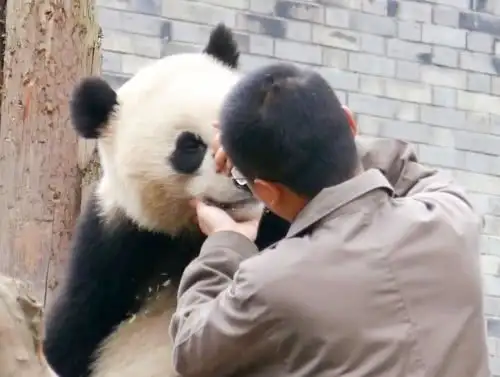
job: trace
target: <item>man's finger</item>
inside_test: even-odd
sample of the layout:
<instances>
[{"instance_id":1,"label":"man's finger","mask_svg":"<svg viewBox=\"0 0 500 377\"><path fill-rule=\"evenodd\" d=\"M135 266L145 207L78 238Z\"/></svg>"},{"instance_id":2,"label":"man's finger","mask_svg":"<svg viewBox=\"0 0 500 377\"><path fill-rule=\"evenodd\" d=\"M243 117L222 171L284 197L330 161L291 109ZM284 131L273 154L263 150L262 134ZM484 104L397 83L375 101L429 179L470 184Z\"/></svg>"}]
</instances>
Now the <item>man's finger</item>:
<instances>
[{"instance_id":1,"label":"man's finger","mask_svg":"<svg viewBox=\"0 0 500 377\"><path fill-rule=\"evenodd\" d=\"M221 148L219 148L215 154L214 159L216 167L217 172L220 172L225 169L224 168L227 162L227 156L223 149Z\"/></svg>"},{"instance_id":2,"label":"man's finger","mask_svg":"<svg viewBox=\"0 0 500 377\"><path fill-rule=\"evenodd\" d=\"M214 137L212 141L211 146L212 153L214 156L216 152L221 148L220 139L220 133L217 133Z\"/></svg>"},{"instance_id":3,"label":"man's finger","mask_svg":"<svg viewBox=\"0 0 500 377\"><path fill-rule=\"evenodd\" d=\"M221 128L220 127L220 123L217 121L216 121L212 123L212 126L217 129Z\"/></svg>"}]
</instances>

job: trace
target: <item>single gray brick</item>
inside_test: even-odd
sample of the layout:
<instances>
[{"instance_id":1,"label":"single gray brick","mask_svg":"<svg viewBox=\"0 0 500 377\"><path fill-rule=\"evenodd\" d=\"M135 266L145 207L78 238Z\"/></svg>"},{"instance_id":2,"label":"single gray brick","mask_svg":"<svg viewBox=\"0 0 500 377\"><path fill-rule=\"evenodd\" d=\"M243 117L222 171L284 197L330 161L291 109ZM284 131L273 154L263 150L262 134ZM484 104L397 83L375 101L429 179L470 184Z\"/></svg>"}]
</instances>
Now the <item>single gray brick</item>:
<instances>
[{"instance_id":1,"label":"single gray brick","mask_svg":"<svg viewBox=\"0 0 500 377\"><path fill-rule=\"evenodd\" d=\"M182 0L167 0L163 2L162 11L162 15L167 18L206 24L215 25L222 21L227 26L231 28L236 27L236 12L232 9L213 6L209 4L205 4L199 1L195 2Z\"/></svg>"},{"instance_id":2,"label":"single gray brick","mask_svg":"<svg viewBox=\"0 0 500 377\"><path fill-rule=\"evenodd\" d=\"M458 48L465 48L466 44L466 31L445 26L428 24L424 24L422 31L422 38L423 42Z\"/></svg>"},{"instance_id":3,"label":"single gray brick","mask_svg":"<svg viewBox=\"0 0 500 377\"><path fill-rule=\"evenodd\" d=\"M360 134L374 136L378 136L380 132L380 125L383 119L374 117L367 115L361 114L357 116L357 124Z\"/></svg>"},{"instance_id":4,"label":"single gray brick","mask_svg":"<svg viewBox=\"0 0 500 377\"><path fill-rule=\"evenodd\" d=\"M200 45L205 45L207 41L208 36L212 28L211 26L185 22L179 21L171 21L171 37L172 41L190 43Z\"/></svg>"},{"instance_id":5,"label":"single gray brick","mask_svg":"<svg viewBox=\"0 0 500 377\"><path fill-rule=\"evenodd\" d=\"M168 40L162 40L162 51L161 56L167 56L182 53L198 52L202 50L202 46L193 44L178 42L172 42Z\"/></svg>"},{"instance_id":6,"label":"single gray brick","mask_svg":"<svg viewBox=\"0 0 500 377\"><path fill-rule=\"evenodd\" d=\"M490 117L491 121L490 126L489 133L497 135L500 135L500 115L491 114Z\"/></svg>"},{"instance_id":7,"label":"single gray brick","mask_svg":"<svg viewBox=\"0 0 500 377\"><path fill-rule=\"evenodd\" d=\"M484 302L484 311L486 315L494 316L496 317L500 316L500 298L492 297L485 297ZM496 247L498 247L497 251L498 249L500 252L500 237L496 242ZM482 241L488 241L488 238L493 238L486 236L482 236Z\"/></svg>"},{"instance_id":8,"label":"single gray brick","mask_svg":"<svg viewBox=\"0 0 500 377\"><path fill-rule=\"evenodd\" d=\"M408 61L397 60L396 69L396 77L400 79L412 81L420 81L421 77L421 68L420 64Z\"/></svg>"},{"instance_id":9,"label":"single gray brick","mask_svg":"<svg viewBox=\"0 0 500 377\"><path fill-rule=\"evenodd\" d=\"M361 3L361 8L364 12L371 13L378 15L385 16L387 15L387 0L362 0Z\"/></svg>"},{"instance_id":10,"label":"single gray brick","mask_svg":"<svg viewBox=\"0 0 500 377\"><path fill-rule=\"evenodd\" d=\"M335 90L335 95L336 95L338 99L341 104L346 104L347 102L347 92L338 90Z\"/></svg>"},{"instance_id":11,"label":"single gray brick","mask_svg":"<svg viewBox=\"0 0 500 377\"><path fill-rule=\"evenodd\" d=\"M432 101L432 94L431 87L424 84L400 80L386 80L386 96L390 98L396 99L407 102L412 102L426 104L430 104Z\"/></svg>"},{"instance_id":12,"label":"single gray brick","mask_svg":"<svg viewBox=\"0 0 500 377\"><path fill-rule=\"evenodd\" d=\"M119 89L130 77L129 76L119 75L121 74L102 73L102 78L115 90Z\"/></svg>"},{"instance_id":13,"label":"single gray brick","mask_svg":"<svg viewBox=\"0 0 500 377\"><path fill-rule=\"evenodd\" d=\"M276 0L250 0L249 7L249 9L253 12L271 15L274 13L274 9L276 4ZM226 2L228 1L226 0L220 0ZM168 0L163 0L166 1L170 1Z\"/></svg>"},{"instance_id":14,"label":"single gray brick","mask_svg":"<svg viewBox=\"0 0 500 377\"><path fill-rule=\"evenodd\" d=\"M490 56L485 54L475 52L462 51L460 54L460 66L462 69L472 71L496 75L496 71L492 65Z\"/></svg>"},{"instance_id":15,"label":"single gray brick","mask_svg":"<svg viewBox=\"0 0 500 377\"><path fill-rule=\"evenodd\" d=\"M454 68L458 67L459 61L459 55L457 50L448 47L438 46L433 46L432 51L432 63L436 65L449 67Z\"/></svg>"},{"instance_id":16,"label":"single gray brick","mask_svg":"<svg viewBox=\"0 0 500 377\"><path fill-rule=\"evenodd\" d=\"M327 7L325 15L325 23L330 26L344 28L348 28L350 24L350 17L349 10L337 8Z\"/></svg>"},{"instance_id":17,"label":"single gray brick","mask_svg":"<svg viewBox=\"0 0 500 377\"><path fill-rule=\"evenodd\" d=\"M411 122L416 122L420 121L419 114L419 109L420 105L414 103L402 102L397 102L396 109L394 116L395 119L400 120Z\"/></svg>"},{"instance_id":18,"label":"single gray brick","mask_svg":"<svg viewBox=\"0 0 500 377\"><path fill-rule=\"evenodd\" d=\"M427 145L420 145L418 152L419 161L425 164L431 164L435 166L444 167L454 168L459 169L463 167L465 163L465 152L457 150L453 148L446 148L437 146Z\"/></svg>"},{"instance_id":19,"label":"single gray brick","mask_svg":"<svg viewBox=\"0 0 500 377\"><path fill-rule=\"evenodd\" d=\"M500 376L500 358L495 356L491 356L493 357L489 357L489 365L490 373L492 373L492 377L496 377Z\"/></svg>"},{"instance_id":20,"label":"single gray brick","mask_svg":"<svg viewBox=\"0 0 500 377\"><path fill-rule=\"evenodd\" d=\"M364 13L356 12L350 12L350 28L352 28L363 32L370 33L378 35L387 36L391 37L396 35L396 22L393 18L382 16L373 15Z\"/></svg>"},{"instance_id":21,"label":"single gray brick","mask_svg":"<svg viewBox=\"0 0 500 377\"><path fill-rule=\"evenodd\" d=\"M500 338L500 321L499 319L495 319L489 318L491 319L487 319L487 327L488 335L498 338Z\"/></svg>"},{"instance_id":22,"label":"single gray brick","mask_svg":"<svg viewBox=\"0 0 500 377\"><path fill-rule=\"evenodd\" d=\"M488 53L492 53L494 48L494 39L492 35L471 31L467 35L467 49L473 51Z\"/></svg>"},{"instance_id":23,"label":"single gray brick","mask_svg":"<svg viewBox=\"0 0 500 377\"><path fill-rule=\"evenodd\" d=\"M449 128L437 127L432 127L431 136L432 144L438 146L453 148L455 148L454 141L454 129Z\"/></svg>"},{"instance_id":24,"label":"single gray brick","mask_svg":"<svg viewBox=\"0 0 500 377\"><path fill-rule=\"evenodd\" d=\"M323 23L325 19L325 11L324 7L319 4L310 3L306 3L298 1L284 0L278 0L274 8L274 13L277 17L297 19L307 21L319 23ZM226 0L220 0L223 1L228 1Z\"/></svg>"},{"instance_id":25,"label":"single gray brick","mask_svg":"<svg viewBox=\"0 0 500 377\"><path fill-rule=\"evenodd\" d=\"M498 76L493 76L492 79L492 93L498 96L500 96L500 77Z\"/></svg>"},{"instance_id":26,"label":"single gray brick","mask_svg":"<svg viewBox=\"0 0 500 377\"><path fill-rule=\"evenodd\" d=\"M102 48L109 51L122 52L128 54L133 54L147 57L160 58L162 46L161 45L161 39L158 37L153 37L114 30L109 30L103 29L103 39Z\"/></svg>"},{"instance_id":27,"label":"single gray brick","mask_svg":"<svg viewBox=\"0 0 500 377\"><path fill-rule=\"evenodd\" d=\"M484 221L483 232L483 233L487 235L497 235L500 231L500 218L488 215L483 216Z\"/></svg>"},{"instance_id":28,"label":"single gray brick","mask_svg":"<svg viewBox=\"0 0 500 377\"><path fill-rule=\"evenodd\" d=\"M384 57L367 54L351 52L349 56L349 68L353 71L361 73L370 74L381 76L390 77L394 77L396 68L395 60Z\"/></svg>"},{"instance_id":29,"label":"single gray brick","mask_svg":"<svg viewBox=\"0 0 500 377\"><path fill-rule=\"evenodd\" d=\"M365 94L355 93L348 93L348 105L354 113L372 115L385 118L392 118L397 110L397 101Z\"/></svg>"},{"instance_id":30,"label":"single gray brick","mask_svg":"<svg viewBox=\"0 0 500 377\"><path fill-rule=\"evenodd\" d=\"M336 29L331 28L320 25L313 25L312 34L312 39L314 43L326 46L329 46L342 49L357 51L360 49L360 38L359 34L348 30Z\"/></svg>"},{"instance_id":31,"label":"single gray brick","mask_svg":"<svg viewBox=\"0 0 500 377\"><path fill-rule=\"evenodd\" d=\"M471 152L467 151L469 152L465 152L465 162L463 166L464 169L475 172L487 174L492 174L496 163L496 158L490 155L479 153Z\"/></svg>"},{"instance_id":32,"label":"single gray brick","mask_svg":"<svg viewBox=\"0 0 500 377\"><path fill-rule=\"evenodd\" d=\"M417 41L417 42L421 41L422 37L422 25L416 22L408 21L400 21L397 23L398 33L398 38L405 40L413 41Z\"/></svg>"},{"instance_id":33,"label":"single gray brick","mask_svg":"<svg viewBox=\"0 0 500 377\"><path fill-rule=\"evenodd\" d=\"M421 3L410 1L400 1L398 8L398 17L403 20L412 20L421 22L426 23L430 23L432 19L432 5L427 3Z\"/></svg>"},{"instance_id":34,"label":"single gray brick","mask_svg":"<svg viewBox=\"0 0 500 377\"><path fill-rule=\"evenodd\" d=\"M245 34L237 32L233 32L233 35L236 42L241 53L242 52L249 52L250 46L250 36L247 34Z\"/></svg>"},{"instance_id":35,"label":"single gray brick","mask_svg":"<svg viewBox=\"0 0 500 377\"><path fill-rule=\"evenodd\" d=\"M249 37L249 52L253 54L273 56L274 52L274 39L263 35L251 34Z\"/></svg>"},{"instance_id":36,"label":"single gray brick","mask_svg":"<svg viewBox=\"0 0 500 377\"><path fill-rule=\"evenodd\" d=\"M489 206L489 213L493 215L498 216L500 217L500 197L490 197L488 198Z\"/></svg>"},{"instance_id":37,"label":"single gray brick","mask_svg":"<svg viewBox=\"0 0 500 377\"><path fill-rule=\"evenodd\" d=\"M469 10L469 1L471 0L429 0L429 2L437 4L444 5L457 8L460 9Z\"/></svg>"},{"instance_id":38,"label":"single gray brick","mask_svg":"<svg viewBox=\"0 0 500 377\"><path fill-rule=\"evenodd\" d=\"M125 54L122 58L122 73L125 75L134 75L138 70L147 65L157 61L157 59L143 57L135 55L131 55Z\"/></svg>"},{"instance_id":39,"label":"single gray brick","mask_svg":"<svg viewBox=\"0 0 500 377\"><path fill-rule=\"evenodd\" d=\"M210 4L224 7L229 8L233 8L241 10L244 10L249 8L250 0L233 0L229 1L225 0L203 0L203 2ZM163 0L166 1L171 1L169 0ZM268 1L271 2L271 0Z\"/></svg>"},{"instance_id":40,"label":"single gray brick","mask_svg":"<svg viewBox=\"0 0 500 377\"><path fill-rule=\"evenodd\" d=\"M361 8L361 0L306 0L304 1L313 2L317 2L325 5L326 6L331 6L335 8L336 7L352 9L356 10L360 10Z\"/></svg>"},{"instance_id":41,"label":"single gray brick","mask_svg":"<svg viewBox=\"0 0 500 377\"><path fill-rule=\"evenodd\" d=\"M157 15L161 15L162 4L162 0L132 0L128 2L132 8L130 10L139 12L140 13ZM123 1L117 0L110 0L113 1L121 2ZM105 3L108 4L108 1Z\"/></svg>"},{"instance_id":42,"label":"single gray brick","mask_svg":"<svg viewBox=\"0 0 500 377\"><path fill-rule=\"evenodd\" d=\"M461 12L459 18L459 27L463 29L474 31L482 32L488 34L500 36L500 21L497 17L490 15L476 12L472 13L466 12Z\"/></svg>"},{"instance_id":43,"label":"single gray brick","mask_svg":"<svg viewBox=\"0 0 500 377\"><path fill-rule=\"evenodd\" d=\"M457 110L451 108L431 106L423 105L420 109L421 111L420 116L421 122L431 125L441 126L449 128L460 129L463 125L466 119L465 112Z\"/></svg>"},{"instance_id":44,"label":"single gray brick","mask_svg":"<svg viewBox=\"0 0 500 377\"><path fill-rule=\"evenodd\" d=\"M361 49L362 51L379 55L384 55L385 51L385 38L380 36L369 34L364 33L360 35L361 37Z\"/></svg>"},{"instance_id":45,"label":"single gray brick","mask_svg":"<svg viewBox=\"0 0 500 377\"><path fill-rule=\"evenodd\" d=\"M431 131L431 127L427 125L418 123L393 120L386 120L382 125L380 131L380 136L400 139L415 143L428 143L432 140Z\"/></svg>"},{"instance_id":46,"label":"single gray brick","mask_svg":"<svg viewBox=\"0 0 500 377\"><path fill-rule=\"evenodd\" d=\"M433 23L440 25L453 27L454 28L458 28L459 22L459 10L455 8L448 7L442 6L434 6L433 9L433 20L432 18Z\"/></svg>"},{"instance_id":47,"label":"single gray brick","mask_svg":"<svg viewBox=\"0 0 500 377\"><path fill-rule=\"evenodd\" d=\"M479 212L482 215L488 213L489 207L489 196L487 195L475 193L469 193L468 198L475 210ZM482 237L480 248L482 254L487 254L488 251L484 244L485 244L484 240L485 236ZM466 153L471 153L470 151Z\"/></svg>"},{"instance_id":48,"label":"single gray brick","mask_svg":"<svg viewBox=\"0 0 500 377\"><path fill-rule=\"evenodd\" d=\"M113 30L122 30L121 14L126 13L120 10L100 7L96 9L98 23L103 27Z\"/></svg>"},{"instance_id":49,"label":"single gray brick","mask_svg":"<svg viewBox=\"0 0 500 377\"><path fill-rule=\"evenodd\" d=\"M490 134L495 134L491 131L492 123L492 116L486 113L470 112L466 112L466 119L463 129L475 132Z\"/></svg>"},{"instance_id":50,"label":"single gray brick","mask_svg":"<svg viewBox=\"0 0 500 377\"><path fill-rule=\"evenodd\" d=\"M457 94L455 89L440 87L433 87L433 96L432 101L433 105L438 106L446 107L452 109L456 107L457 101Z\"/></svg>"},{"instance_id":51,"label":"single gray brick","mask_svg":"<svg viewBox=\"0 0 500 377\"><path fill-rule=\"evenodd\" d=\"M163 24L165 21L155 16L148 15L137 13L105 8L98 8L98 16L99 24L104 28L113 30L126 31L131 33L148 35L149 36L161 36L161 32Z\"/></svg>"},{"instance_id":52,"label":"single gray brick","mask_svg":"<svg viewBox=\"0 0 500 377\"><path fill-rule=\"evenodd\" d=\"M385 91L386 79L381 77L375 76L364 75L360 75L360 92L364 94L368 94L383 97L381 96L385 96Z\"/></svg>"},{"instance_id":53,"label":"single gray brick","mask_svg":"<svg viewBox=\"0 0 500 377\"><path fill-rule=\"evenodd\" d=\"M335 68L329 68L321 67L316 70L325 78L325 79L330 85L334 90L338 90L357 91L359 87L359 76L358 74L340 70Z\"/></svg>"},{"instance_id":54,"label":"single gray brick","mask_svg":"<svg viewBox=\"0 0 500 377\"><path fill-rule=\"evenodd\" d=\"M118 0L97 0L95 4L97 8L105 7L115 9L126 10L145 14L160 15L162 2L161 0L132 0L128 1Z\"/></svg>"},{"instance_id":55,"label":"single gray brick","mask_svg":"<svg viewBox=\"0 0 500 377\"><path fill-rule=\"evenodd\" d=\"M397 39L389 39L387 42L387 55L392 58L395 58L404 60L419 61L418 57L420 54L431 53L431 46L423 44L405 41Z\"/></svg>"},{"instance_id":56,"label":"single gray brick","mask_svg":"<svg viewBox=\"0 0 500 377\"><path fill-rule=\"evenodd\" d=\"M285 36L286 38L302 42L310 42L312 39L312 27L311 23L301 21L297 21L287 20L285 23Z\"/></svg>"},{"instance_id":57,"label":"single gray brick","mask_svg":"<svg viewBox=\"0 0 500 377\"><path fill-rule=\"evenodd\" d=\"M456 146L459 149L494 155L498 155L498 151L500 151L500 137L492 135L462 130L457 130L455 134L455 138Z\"/></svg>"},{"instance_id":58,"label":"single gray brick","mask_svg":"<svg viewBox=\"0 0 500 377\"><path fill-rule=\"evenodd\" d=\"M432 85L448 87L460 89L466 89L466 72L460 70L442 67L432 66L421 66L421 74L422 82Z\"/></svg>"},{"instance_id":59,"label":"single gray brick","mask_svg":"<svg viewBox=\"0 0 500 377\"><path fill-rule=\"evenodd\" d=\"M248 14L238 13L236 16L236 28L242 30L247 31L252 33L265 34L275 38L284 38L286 35L286 22L277 18L258 15L252 14Z\"/></svg>"},{"instance_id":60,"label":"single gray brick","mask_svg":"<svg viewBox=\"0 0 500 377\"><path fill-rule=\"evenodd\" d=\"M348 105L354 113L370 115L377 117L403 120L412 121L416 121L418 118L418 106L411 103L402 102L386 98L374 96L373 95L350 92L348 96Z\"/></svg>"},{"instance_id":61,"label":"single gray brick","mask_svg":"<svg viewBox=\"0 0 500 377\"><path fill-rule=\"evenodd\" d=\"M321 64L322 62L322 54L321 47L316 45L312 45L300 43L292 41L280 40L275 40L275 56L280 59L283 59L302 63Z\"/></svg>"},{"instance_id":62,"label":"single gray brick","mask_svg":"<svg viewBox=\"0 0 500 377\"><path fill-rule=\"evenodd\" d=\"M341 69L346 69L348 64L348 53L342 50L333 48L323 47L323 53L322 64L327 67L331 67Z\"/></svg>"},{"instance_id":63,"label":"single gray brick","mask_svg":"<svg viewBox=\"0 0 500 377\"><path fill-rule=\"evenodd\" d=\"M102 70L106 72L113 72L118 73L122 72L122 55L123 54L110 51L103 50L102 55Z\"/></svg>"},{"instance_id":64,"label":"single gray brick","mask_svg":"<svg viewBox=\"0 0 500 377\"><path fill-rule=\"evenodd\" d=\"M498 187L500 187L500 177L493 176L485 174L457 170L453 172L453 174L459 184L462 185L465 190L491 195L498 195Z\"/></svg>"},{"instance_id":65,"label":"single gray brick","mask_svg":"<svg viewBox=\"0 0 500 377\"><path fill-rule=\"evenodd\" d=\"M491 82L492 84L491 76L489 75L479 73L467 72L467 90L472 91L486 93L490 94L491 90Z\"/></svg>"},{"instance_id":66,"label":"single gray brick","mask_svg":"<svg viewBox=\"0 0 500 377\"><path fill-rule=\"evenodd\" d=\"M251 54L240 54L240 64L242 72L247 72L263 66L265 65L274 64L278 62L278 60L274 58L265 56L259 56Z\"/></svg>"}]
</instances>

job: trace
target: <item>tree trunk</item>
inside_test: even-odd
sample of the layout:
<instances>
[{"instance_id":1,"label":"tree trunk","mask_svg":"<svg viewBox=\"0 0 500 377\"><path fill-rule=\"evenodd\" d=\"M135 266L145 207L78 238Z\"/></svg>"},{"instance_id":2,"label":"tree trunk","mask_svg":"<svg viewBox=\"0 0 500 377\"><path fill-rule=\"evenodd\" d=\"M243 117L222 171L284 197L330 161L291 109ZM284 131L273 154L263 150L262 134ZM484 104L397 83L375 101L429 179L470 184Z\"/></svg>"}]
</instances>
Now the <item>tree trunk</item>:
<instances>
[{"instance_id":1,"label":"tree trunk","mask_svg":"<svg viewBox=\"0 0 500 377\"><path fill-rule=\"evenodd\" d=\"M42 310L41 304L31 297L25 283L0 275L0 331L2 344L0 346L0 377L49 377L50 373L43 359L39 357L40 352L39 345Z\"/></svg>"},{"instance_id":2,"label":"tree trunk","mask_svg":"<svg viewBox=\"0 0 500 377\"><path fill-rule=\"evenodd\" d=\"M0 88L3 88L3 69L5 45L5 41L6 27L5 23L6 19L6 6L7 0L0 0ZM2 97L0 94L0 108L1 106L1 101Z\"/></svg>"},{"instance_id":3,"label":"tree trunk","mask_svg":"<svg viewBox=\"0 0 500 377\"><path fill-rule=\"evenodd\" d=\"M76 83L84 76L97 73L100 69L100 30L94 19L93 0L9 0L7 4L7 29L4 70L4 95L1 108L0 149L0 272L29 282L34 296L43 303L58 285L61 268L65 266L72 233L80 207L82 173L78 163L87 148L81 148L76 134L70 124L68 100Z\"/></svg>"}]
</instances>

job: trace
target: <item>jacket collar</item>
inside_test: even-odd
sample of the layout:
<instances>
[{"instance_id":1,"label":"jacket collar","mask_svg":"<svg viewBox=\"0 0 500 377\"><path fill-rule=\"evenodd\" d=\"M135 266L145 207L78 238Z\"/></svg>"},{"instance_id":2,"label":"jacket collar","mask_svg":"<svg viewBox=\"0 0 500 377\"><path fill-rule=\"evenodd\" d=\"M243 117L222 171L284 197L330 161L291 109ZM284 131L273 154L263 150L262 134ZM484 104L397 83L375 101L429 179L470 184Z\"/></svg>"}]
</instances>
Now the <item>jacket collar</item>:
<instances>
[{"instance_id":1,"label":"jacket collar","mask_svg":"<svg viewBox=\"0 0 500 377\"><path fill-rule=\"evenodd\" d=\"M348 210L349 205L359 198L372 191L379 189L384 189L392 196L394 193L394 189L383 174L377 169L369 169L342 184L330 187L324 189L305 206L290 226L286 237L293 237L315 223L333 212L341 208Z\"/></svg>"}]
</instances>

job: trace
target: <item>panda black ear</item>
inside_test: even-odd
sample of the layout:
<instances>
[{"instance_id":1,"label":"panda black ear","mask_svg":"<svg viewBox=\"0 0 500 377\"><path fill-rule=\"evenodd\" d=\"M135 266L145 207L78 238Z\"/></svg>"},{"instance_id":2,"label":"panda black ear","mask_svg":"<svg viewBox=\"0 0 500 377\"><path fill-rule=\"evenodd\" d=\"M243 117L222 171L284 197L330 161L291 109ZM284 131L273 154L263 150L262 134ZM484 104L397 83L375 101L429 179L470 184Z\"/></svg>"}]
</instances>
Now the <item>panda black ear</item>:
<instances>
[{"instance_id":1,"label":"panda black ear","mask_svg":"<svg viewBox=\"0 0 500 377\"><path fill-rule=\"evenodd\" d=\"M98 138L103 130L109 122L109 118L118 102L116 93L104 79L97 77L87 77L80 82L76 87L70 101L70 109L71 119L76 130L82 138L93 139Z\"/></svg>"},{"instance_id":2,"label":"panda black ear","mask_svg":"<svg viewBox=\"0 0 500 377\"><path fill-rule=\"evenodd\" d=\"M210 34L209 40L203 51L228 66L234 69L238 68L239 62L239 56L240 54L236 40L234 39L234 35L232 31L222 23L219 23L212 31Z\"/></svg>"}]
</instances>

